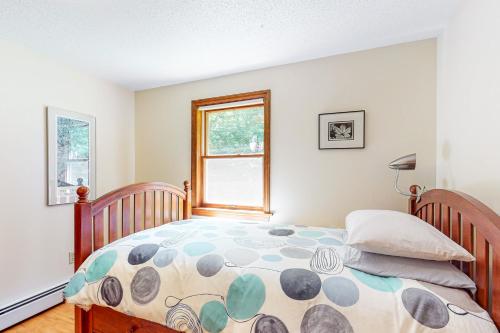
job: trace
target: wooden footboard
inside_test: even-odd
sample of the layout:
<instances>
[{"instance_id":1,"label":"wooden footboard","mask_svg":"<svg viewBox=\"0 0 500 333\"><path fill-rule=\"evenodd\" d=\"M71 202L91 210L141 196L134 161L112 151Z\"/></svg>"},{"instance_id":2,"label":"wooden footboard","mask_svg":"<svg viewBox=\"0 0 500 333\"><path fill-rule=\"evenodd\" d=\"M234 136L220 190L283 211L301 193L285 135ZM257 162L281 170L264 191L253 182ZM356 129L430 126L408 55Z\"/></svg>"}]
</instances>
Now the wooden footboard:
<instances>
[{"instance_id":1,"label":"wooden footboard","mask_svg":"<svg viewBox=\"0 0 500 333\"><path fill-rule=\"evenodd\" d=\"M409 213L417 216L432 225L475 256L476 261L471 263L461 262L453 262L456 266L469 276L477 285L477 291L475 299L481 307L488 311L497 326L500 327L500 218L495 212L479 201L464 193L439 189L435 189L424 193L418 201L416 196L409 198ZM418 188L414 185L410 189L411 193L416 194Z\"/></svg>"},{"instance_id":2,"label":"wooden footboard","mask_svg":"<svg viewBox=\"0 0 500 333\"><path fill-rule=\"evenodd\" d=\"M93 201L88 200L89 190L86 186L78 188L77 193L79 198L75 206L75 272L92 252L115 240L137 232L177 220L187 219L191 218L191 187L189 181L184 181L184 190L168 184L155 182L130 185L111 192ZM86 333L99 332L103 333L126 332L175 332L157 324L120 314L110 309L95 307L88 312L76 307L75 312L75 333ZM102 328L103 322L108 323Z\"/></svg>"}]
</instances>

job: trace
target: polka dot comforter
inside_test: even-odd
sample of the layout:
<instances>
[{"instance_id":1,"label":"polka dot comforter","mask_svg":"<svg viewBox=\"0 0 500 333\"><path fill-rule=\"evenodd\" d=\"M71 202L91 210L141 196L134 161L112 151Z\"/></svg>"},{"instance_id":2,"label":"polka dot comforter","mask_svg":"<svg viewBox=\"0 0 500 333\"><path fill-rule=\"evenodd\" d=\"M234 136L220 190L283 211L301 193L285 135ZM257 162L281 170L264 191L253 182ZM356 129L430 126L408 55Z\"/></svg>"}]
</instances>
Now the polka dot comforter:
<instances>
[{"instance_id":1,"label":"polka dot comforter","mask_svg":"<svg viewBox=\"0 0 500 333\"><path fill-rule=\"evenodd\" d=\"M194 219L176 222L140 232L114 242L95 252L85 261L69 282L64 292L67 301L88 309L92 304L110 307L120 312L156 322L182 332L246 332L251 333L326 332L497 332L488 315L463 291L406 279L379 277L344 267L336 249L341 245L345 230L210 219Z\"/></svg>"}]
</instances>

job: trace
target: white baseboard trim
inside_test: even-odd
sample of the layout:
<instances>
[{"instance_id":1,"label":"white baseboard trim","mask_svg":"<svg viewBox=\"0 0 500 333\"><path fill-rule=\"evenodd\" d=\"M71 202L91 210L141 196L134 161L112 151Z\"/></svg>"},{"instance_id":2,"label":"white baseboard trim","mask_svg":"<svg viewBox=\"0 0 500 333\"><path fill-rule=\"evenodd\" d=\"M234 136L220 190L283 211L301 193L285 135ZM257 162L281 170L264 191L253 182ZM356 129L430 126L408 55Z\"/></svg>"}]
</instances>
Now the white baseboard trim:
<instances>
[{"instance_id":1,"label":"white baseboard trim","mask_svg":"<svg viewBox=\"0 0 500 333\"><path fill-rule=\"evenodd\" d=\"M23 300L1 309L0 310L0 331L1 331L41 312L63 302L63 290L66 285L66 283L50 289L46 291Z\"/></svg>"}]
</instances>

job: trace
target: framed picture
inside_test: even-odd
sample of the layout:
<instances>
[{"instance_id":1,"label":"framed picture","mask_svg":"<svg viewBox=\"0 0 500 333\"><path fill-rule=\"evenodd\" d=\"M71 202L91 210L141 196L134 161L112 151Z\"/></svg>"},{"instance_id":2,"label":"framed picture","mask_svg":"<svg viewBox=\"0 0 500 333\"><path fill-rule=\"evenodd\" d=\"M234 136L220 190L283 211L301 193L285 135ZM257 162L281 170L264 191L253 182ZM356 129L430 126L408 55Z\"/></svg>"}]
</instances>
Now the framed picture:
<instances>
[{"instance_id":1,"label":"framed picture","mask_svg":"<svg viewBox=\"0 0 500 333\"><path fill-rule=\"evenodd\" d=\"M330 113L319 114L319 127L318 131L319 149L357 149L364 148L365 144L364 136L365 118L365 113L364 109L359 111L354 111Z\"/></svg>"},{"instance_id":2,"label":"framed picture","mask_svg":"<svg viewBox=\"0 0 500 333\"><path fill-rule=\"evenodd\" d=\"M90 198L93 199L95 195L95 117L48 106L47 111L48 177L48 205L54 205L74 203L77 199L76 190L78 187L83 185L90 188Z\"/></svg>"}]
</instances>

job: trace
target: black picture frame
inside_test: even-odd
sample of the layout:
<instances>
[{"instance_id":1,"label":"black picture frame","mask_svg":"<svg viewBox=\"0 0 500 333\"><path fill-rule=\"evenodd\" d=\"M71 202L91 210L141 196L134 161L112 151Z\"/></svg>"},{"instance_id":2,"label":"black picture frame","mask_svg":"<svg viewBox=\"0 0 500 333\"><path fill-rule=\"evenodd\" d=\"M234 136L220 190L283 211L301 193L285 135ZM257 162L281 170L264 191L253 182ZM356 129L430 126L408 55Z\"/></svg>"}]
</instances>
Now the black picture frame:
<instances>
[{"instance_id":1,"label":"black picture frame","mask_svg":"<svg viewBox=\"0 0 500 333\"><path fill-rule=\"evenodd\" d=\"M357 110L355 111L347 111L324 113L318 114L318 150L343 149L365 149L365 131L366 123L365 110ZM347 138L343 140L331 140L330 138L331 134L328 132L331 126L328 124L328 131L324 134L328 136L327 141L333 144L336 142L348 141L353 142L356 137L359 136L359 131L356 124L355 119L350 120L346 120L345 116L350 114L355 114L358 119L361 115L362 124L357 126L362 126L361 134L361 145L346 147L337 146L337 147L332 146L328 147L322 146L322 131L321 124L322 126L322 120L328 123L347 123L353 122L351 128L352 138ZM332 121L335 115L341 115L340 119L336 121Z\"/></svg>"}]
</instances>

